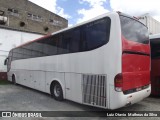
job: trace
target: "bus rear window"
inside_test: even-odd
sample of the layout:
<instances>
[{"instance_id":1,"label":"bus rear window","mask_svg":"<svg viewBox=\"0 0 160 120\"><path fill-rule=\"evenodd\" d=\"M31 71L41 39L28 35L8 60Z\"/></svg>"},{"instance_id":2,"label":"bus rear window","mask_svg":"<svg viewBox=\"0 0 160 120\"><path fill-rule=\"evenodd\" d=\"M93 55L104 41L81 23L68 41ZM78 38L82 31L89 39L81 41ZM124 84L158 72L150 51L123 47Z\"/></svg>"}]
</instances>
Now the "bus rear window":
<instances>
[{"instance_id":1,"label":"bus rear window","mask_svg":"<svg viewBox=\"0 0 160 120\"><path fill-rule=\"evenodd\" d=\"M129 40L140 43L147 44L149 43L149 36L147 27L143 25L143 24L138 21L128 17L122 16L120 16L120 20L121 24L122 35L128 40Z\"/></svg>"}]
</instances>

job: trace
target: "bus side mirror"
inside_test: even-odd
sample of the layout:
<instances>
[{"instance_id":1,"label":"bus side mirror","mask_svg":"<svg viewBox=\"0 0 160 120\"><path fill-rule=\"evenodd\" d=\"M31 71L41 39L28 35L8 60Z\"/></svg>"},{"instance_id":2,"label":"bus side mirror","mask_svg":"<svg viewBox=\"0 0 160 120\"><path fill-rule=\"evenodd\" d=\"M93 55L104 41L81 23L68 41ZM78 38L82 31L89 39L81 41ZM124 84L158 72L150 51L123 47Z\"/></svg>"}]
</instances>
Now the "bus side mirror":
<instances>
[{"instance_id":1,"label":"bus side mirror","mask_svg":"<svg viewBox=\"0 0 160 120\"><path fill-rule=\"evenodd\" d=\"M4 62L4 65L7 65L8 61L8 58L6 58Z\"/></svg>"}]
</instances>

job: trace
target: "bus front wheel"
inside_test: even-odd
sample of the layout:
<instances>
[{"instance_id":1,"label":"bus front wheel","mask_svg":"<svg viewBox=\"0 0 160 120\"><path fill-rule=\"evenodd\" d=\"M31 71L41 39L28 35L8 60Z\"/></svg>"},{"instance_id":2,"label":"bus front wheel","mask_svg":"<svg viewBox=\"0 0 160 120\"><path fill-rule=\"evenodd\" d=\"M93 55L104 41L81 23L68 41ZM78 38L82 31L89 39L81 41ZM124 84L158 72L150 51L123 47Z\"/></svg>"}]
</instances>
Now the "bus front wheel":
<instances>
[{"instance_id":1,"label":"bus front wheel","mask_svg":"<svg viewBox=\"0 0 160 120\"><path fill-rule=\"evenodd\" d=\"M15 84L16 84L16 82L15 75L12 75L12 83Z\"/></svg>"},{"instance_id":2,"label":"bus front wheel","mask_svg":"<svg viewBox=\"0 0 160 120\"><path fill-rule=\"evenodd\" d=\"M62 101L63 99L63 91L61 86L58 82L54 82L51 86L51 94L55 100Z\"/></svg>"}]
</instances>

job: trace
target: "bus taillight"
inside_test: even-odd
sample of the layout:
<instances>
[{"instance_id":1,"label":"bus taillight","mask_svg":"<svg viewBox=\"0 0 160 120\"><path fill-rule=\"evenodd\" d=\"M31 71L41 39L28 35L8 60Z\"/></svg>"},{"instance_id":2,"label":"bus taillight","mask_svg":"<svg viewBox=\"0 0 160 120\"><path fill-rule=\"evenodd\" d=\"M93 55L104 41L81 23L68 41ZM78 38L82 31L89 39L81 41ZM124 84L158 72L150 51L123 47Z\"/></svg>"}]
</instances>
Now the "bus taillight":
<instances>
[{"instance_id":1,"label":"bus taillight","mask_svg":"<svg viewBox=\"0 0 160 120\"><path fill-rule=\"evenodd\" d=\"M121 73L120 73L116 75L114 80L115 84L115 89L117 92L121 92L122 91L123 83L123 77Z\"/></svg>"}]
</instances>

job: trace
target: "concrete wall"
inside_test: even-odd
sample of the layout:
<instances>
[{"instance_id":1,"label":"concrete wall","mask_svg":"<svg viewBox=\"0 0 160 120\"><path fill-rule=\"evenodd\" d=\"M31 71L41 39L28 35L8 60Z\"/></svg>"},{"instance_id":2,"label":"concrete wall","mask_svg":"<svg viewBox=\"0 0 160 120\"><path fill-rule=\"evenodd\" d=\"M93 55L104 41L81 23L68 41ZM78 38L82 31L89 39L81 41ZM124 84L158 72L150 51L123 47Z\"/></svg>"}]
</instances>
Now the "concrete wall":
<instances>
[{"instance_id":1,"label":"concrete wall","mask_svg":"<svg viewBox=\"0 0 160 120\"><path fill-rule=\"evenodd\" d=\"M38 38L42 36L41 34L30 33L19 31L18 31L7 29L0 28L0 72L6 72L7 68L6 70L6 66L4 66L4 61L8 55L9 51L13 48L17 46L19 46L19 45L24 43Z\"/></svg>"},{"instance_id":2,"label":"concrete wall","mask_svg":"<svg viewBox=\"0 0 160 120\"><path fill-rule=\"evenodd\" d=\"M8 26L15 29L27 31L40 33L45 34L51 33L56 31L67 27L68 25L68 21L65 19L43 8L27 0L0 0L0 11L4 11L4 15L2 16L6 16L8 18L8 22L4 25L2 26ZM17 10L18 12L19 13L11 12L7 9ZM24 26L20 26L20 25L23 21L25 24ZM34 19L36 18L32 16L34 15L37 17L39 16L39 18ZM45 32L45 28L48 28L47 32L46 30ZM29 14L33 15L29 17L28 14ZM54 21L52 22L50 22L50 19Z\"/></svg>"},{"instance_id":3,"label":"concrete wall","mask_svg":"<svg viewBox=\"0 0 160 120\"><path fill-rule=\"evenodd\" d=\"M139 20L148 27L149 33L150 34L155 34L160 33L160 22L159 22L152 17L148 15L143 15L145 16L140 16L140 19Z\"/></svg>"}]
</instances>

